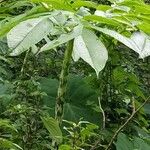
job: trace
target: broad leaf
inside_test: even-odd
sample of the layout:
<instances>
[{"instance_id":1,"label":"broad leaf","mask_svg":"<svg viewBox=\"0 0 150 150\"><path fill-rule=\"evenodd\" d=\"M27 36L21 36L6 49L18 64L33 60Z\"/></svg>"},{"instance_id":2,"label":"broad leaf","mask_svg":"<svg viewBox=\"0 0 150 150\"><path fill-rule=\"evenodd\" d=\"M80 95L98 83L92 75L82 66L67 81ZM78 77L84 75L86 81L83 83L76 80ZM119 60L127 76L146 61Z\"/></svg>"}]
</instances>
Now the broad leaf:
<instances>
[{"instance_id":1,"label":"broad leaf","mask_svg":"<svg viewBox=\"0 0 150 150\"><path fill-rule=\"evenodd\" d=\"M44 124L44 125L49 132L52 139L56 140L57 143L61 143L62 141L62 137L63 139L61 130L57 121L51 117L41 117L42 121Z\"/></svg>"},{"instance_id":2,"label":"broad leaf","mask_svg":"<svg viewBox=\"0 0 150 150\"><path fill-rule=\"evenodd\" d=\"M117 138L116 146L117 150L131 150L135 149L133 147L133 143L132 145L131 141L129 141L128 137L124 134L123 133L119 133L118 137Z\"/></svg>"},{"instance_id":3,"label":"broad leaf","mask_svg":"<svg viewBox=\"0 0 150 150\"><path fill-rule=\"evenodd\" d=\"M137 150L135 149L140 150L149 150L150 149L150 145L147 144L143 139L136 137L134 139L133 146L134 144L134 149Z\"/></svg>"},{"instance_id":4,"label":"broad leaf","mask_svg":"<svg viewBox=\"0 0 150 150\"><path fill-rule=\"evenodd\" d=\"M69 77L68 83L67 92L65 96L64 113L64 119L66 120L77 121L81 118L82 118L91 122L99 122L100 118L99 117L99 113L98 113L91 109L91 106L87 105L87 103L88 101L92 103L97 103L97 95L95 91L96 90L91 89L91 87L86 83L85 82L83 77L73 75ZM44 97L44 104L48 107L50 107L50 112L49 110L50 115L54 116L55 103L56 101L58 85L58 81L55 79L46 78L42 78L40 81L42 90L44 92L48 95ZM93 116L94 114L94 118Z\"/></svg>"},{"instance_id":5,"label":"broad leaf","mask_svg":"<svg viewBox=\"0 0 150 150\"><path fill-rule=\"evenodd\" d=\"M138 48L137 49L133 49L138 53L139 53L140 58L144 58L150 55L150 37L149 37L145 34L141 32L137 32L133 33L133 35L131 36L131 40L136 44Z\"/></svg>"},{"instance_id":6,"label":"broad leaf","mask_svg":"<svg viewBox=\"0 0 150 150\"><path fill-rule=\"evenodd\" d=\"M117 150L148 150L150 149L150 145L147 144L144 140L137 137L134 137L133 140L129 140L129 139L125 134L121 133L120 132L117 138L116 146Z\"/></svg>"},{"instance_id":7,"label":"broad leaf","mask_svg":"<svg viewBox=\"0 0 150 150\"><path fill-rule=\"evenodd\" d=\"M92 67L94 68L98 76L99 73L104 67L108 58L108 54L106 49L102 42L100 40L95 34L93 31L87 29L83 29L82 35L79 36L75 38L74 43L74 53L76 53L76 56L79 56L85 61Z\"/></svg>"},{"instance_id":8,"label":"broad leaf","mask_svg":"<svg viewBox=\"0 0 150 150\"><path fill-rule=\"evenodd\" d=\"M131 36L130 38L124 36L113 30L108 29L106 28L102 28L94 26L90 26L94 29L110 36L114 38L119 41L133 50L138 53L140 58L144 58L150 55L150 48L149 50L150 44L150 37L147 35L141 32L134 32Z\"/></svg>"},{"instance_id":9,"label":"broad leaf","mask_svg":"<svg viewBox=\"0 0 150 150\"><path fill-rule=\"evenodd\" d=\"M36 44L43 39L44 36L47 36L50 31L53 27L53 25L50 19L46 17L42 17L40 18L30 19L26 21L22 22L11 30L7 35L7 39L9 48L12 50L11 56L15 56L20 54L25 51L31 47L34 49L35 49L35 44Z\"/></svg>"}]
</instances>

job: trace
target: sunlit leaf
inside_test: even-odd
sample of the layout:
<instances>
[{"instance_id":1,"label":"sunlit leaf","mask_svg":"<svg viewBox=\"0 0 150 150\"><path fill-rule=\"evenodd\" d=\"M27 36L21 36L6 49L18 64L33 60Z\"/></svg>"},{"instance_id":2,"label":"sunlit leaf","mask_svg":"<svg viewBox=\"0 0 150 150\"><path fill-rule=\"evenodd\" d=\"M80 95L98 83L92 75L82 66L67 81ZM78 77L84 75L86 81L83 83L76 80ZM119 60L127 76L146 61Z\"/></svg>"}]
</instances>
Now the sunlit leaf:
<instances>
[{"instance_id":1,"label":"sunlit leaf","mask_svg":"<svg viewBox=\"0 0 150 150\"><path fill-rule=\"evenodd\" d=\"M40 52L49 50L61 45L62 44L63 44L69 41L82 34L82 27L83 29L82 25L80 25L76 26L73 30L73 31L70 32L65 34L59 35L61 36L57 38L59 39L53 39L55 40L51 41L45 45L41 48Z\"/></svg>"},{"instance_id":2,"label":"sunlit leaf","mask_svg":"<svg viewBox=\"0 0 150 150\"><path fill-rule=\"evenodd\" d=\"M14 56L18 55L27 50L31 47L35 46L35 44L36 44L40 41L46 36L47 36L50 31L53 27L53 25L49 18L41 17L43 18L37 18L28 20L21 23L15 27L7 34L7 38L8 44L9 47L12 51L10 55L13 56Z\"/></svg>"},{"instance_id":3,"label":"sunlit leaf","mask_svg":"<svg viewBox=\"0 0 150 150\"><path fill-rule=\"evenodd\" d=\"M132 34L130 38L124 36L113 30L108 29L106 28L102 28L94 26L90 26L94 29L97 30L114 38L119 41L133 50L138 53L140 58L144 58L150 55L150 48L149 50L150 44L150 37L147 35L141 32L135 32Z\"/></svg>"},{"instance_id":4,"label":"sunlit leaf","mask_svg":"<svg viewBox=\"0 0 150 150\"><path fill-rule=\"evenodd\" d=\"M94 68L98 76L99 73L104 67L108 58L108 54L106 49L102 42L98 38L94 33L93 31L87 29L83 29L82 35L79 36L75 38L74 43L74 53L77 53L78 57L79 56L90 65Z\"/></svg>"}]
</instances>

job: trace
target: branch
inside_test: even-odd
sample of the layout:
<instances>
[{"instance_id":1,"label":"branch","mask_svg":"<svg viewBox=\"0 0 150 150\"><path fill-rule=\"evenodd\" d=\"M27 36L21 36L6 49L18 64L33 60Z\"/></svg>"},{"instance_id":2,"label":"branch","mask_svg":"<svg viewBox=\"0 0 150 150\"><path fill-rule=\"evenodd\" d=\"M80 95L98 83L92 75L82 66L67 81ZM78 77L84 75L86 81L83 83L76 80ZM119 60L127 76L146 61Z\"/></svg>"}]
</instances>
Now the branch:
<instances>
[{"instance_id":1,"label":"branch","mask_svg":"<svg viewBox=\"0 0 150 150\"><path fill-rule=\"evenodd\" d=\"M105 129L106 118L105 113L101 105L101 103L100 96L98 97L99 107L100 108L103 118L103 122L102 129Z\"/></svg>"},{"instance_id":2,"label":"branch","mask_svg":"<svg viewBox=\"0 0 150 150\"><path fill-rule=\"evenodd\" d=\"M120 126L118 130L115 132L108 145L106 149L104 150L109 150L109 149L113 142L116 138L119 133L132 119L139 110L149 101L150 96L141 104L143 105L139 106L135 111L135 104L133 99L132 104L133 110L131 115L122 126Z\"/></svg>"}]
</instances>

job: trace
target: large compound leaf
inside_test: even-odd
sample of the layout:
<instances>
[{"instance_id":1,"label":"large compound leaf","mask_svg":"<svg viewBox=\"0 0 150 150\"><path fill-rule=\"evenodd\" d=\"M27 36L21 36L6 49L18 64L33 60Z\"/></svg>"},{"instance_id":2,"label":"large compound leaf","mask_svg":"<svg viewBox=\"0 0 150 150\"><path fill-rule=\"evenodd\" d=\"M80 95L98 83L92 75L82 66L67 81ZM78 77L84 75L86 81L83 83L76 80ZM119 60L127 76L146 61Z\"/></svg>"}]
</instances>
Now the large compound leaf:
<instances>
[{"instance_id":1,"label":"large compound leaf","mask_svg":"<svg viewBox=\"0 0 150 150\"><path fill-rule=\"evenodd\" d=\"M77 17L72 13L67 11L55 11L51 12L51 15L47 15L39 18L30 19L22 22L16 26L8 33L7 38L9 48L12 50L11 56L15 56L20 54L25 51L31 48L34 53L40 52L52 49L73 39L78 36L82 33L82 25L79 21ZM45 38L46 44L39 48L35 45ZM49 37L49 36L53 37L51 41Z\"/></svg>"},{"instance_id":2,"label":"large compound leaf","mask_svg":"<svg viewBox=\"0 0 150 150\"><path fill-rule=\"evenodd\" d=\"M36 44L44 38L44 36L47 36L50 31L53 27L53 25L50 19L46 17L40 17L42 18L38 18L30 19L26 21L22 22L11 30L7 35L7 39L9 48L12 49L12 53L9 55L14 56L15 56L20 54L25 51L31 47L34 49L35 49L35 44Z\"/></svg>"},{"instance_id":3,"label":"large compound leaf","mask_svg":"<svg viewBox=\"0 0 150 150\"><path fill-rule=\"evenodd\" d=\"M82 33L83 34L75 38L74 43L74 52L76 56L79 56L85 61L92 67L94 68L98 76L99 73L104 67L108 58L108 54L106 49L102 42L100 40L95 34L93 31L87 29L83 29Z\"/></svg>"},{"instance_id":4,"label":"large compound leaf","mask_svg":"<svg viewBox=\"0 0 150 150\"><path fill-rule=\"evenodd\" d=\"M150 44L150 37L142 32L136 32L132 34L130 38L124 36L113 30L108 29L106 28L102 28L94 26L90 26L94 29L101 32L114 38L119 41L133 50L138 53L140 58L144 58L150 55L150 48L149 50Z\"/></svg>"}]
</instances>

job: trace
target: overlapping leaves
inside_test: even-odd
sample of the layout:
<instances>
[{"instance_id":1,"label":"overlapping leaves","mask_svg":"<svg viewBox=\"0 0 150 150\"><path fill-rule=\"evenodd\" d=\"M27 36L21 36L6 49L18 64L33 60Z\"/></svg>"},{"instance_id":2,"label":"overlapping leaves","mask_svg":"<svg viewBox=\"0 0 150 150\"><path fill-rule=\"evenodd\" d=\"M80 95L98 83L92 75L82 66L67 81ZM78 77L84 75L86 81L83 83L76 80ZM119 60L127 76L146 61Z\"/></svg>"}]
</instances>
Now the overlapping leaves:
<instances>
[{"instance_id":1,"label":"overlapping leaves","mask_svg":"<svg viewBox=\"0 0 150 150\"><path fill-rule=\"evenodd\" d=\"M121 133L117 136L119 137L117 139L116 146L117 150L148 150L150 149L150 145L147 144L144 140L137 137L134 137L134 139L132 141L130 140L129 139L125 134Z\"/></svg>"},{"instance_id":2,"label":"overlapping leaves","mask_svg":"<svg viewBox=\"0 0 150 150\"><path fill-rule=\"evenodd\" d=\"M97 103L97 95L95 91L87 84L81 76L77 76L73 75L69 77L67 92L65 97L64 112L64 119L68 120L77 121L81 118L83 117L84 120L87 120L97 122L99 121L99 115L91 109L91 107L87 105L87 101L94 102L92 103ZM54 113L55 105L55 100L57 95L58 81L55 79L43 78L40 80L42 91L44 92L48 95L46 97L45 95L44 101L45 105L50 107L50 113L53 117ZM94 118L93 116L94 114Z\"/></svg>"}]
</instances>

